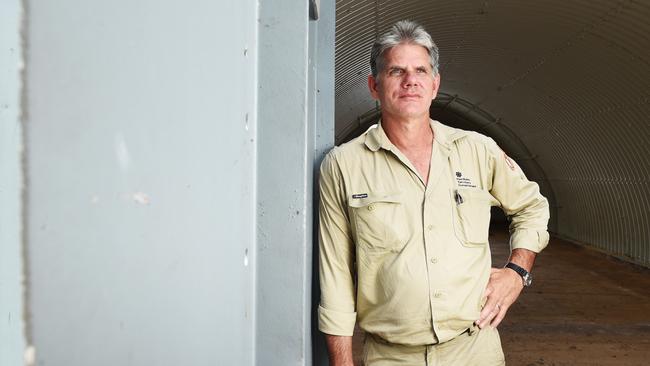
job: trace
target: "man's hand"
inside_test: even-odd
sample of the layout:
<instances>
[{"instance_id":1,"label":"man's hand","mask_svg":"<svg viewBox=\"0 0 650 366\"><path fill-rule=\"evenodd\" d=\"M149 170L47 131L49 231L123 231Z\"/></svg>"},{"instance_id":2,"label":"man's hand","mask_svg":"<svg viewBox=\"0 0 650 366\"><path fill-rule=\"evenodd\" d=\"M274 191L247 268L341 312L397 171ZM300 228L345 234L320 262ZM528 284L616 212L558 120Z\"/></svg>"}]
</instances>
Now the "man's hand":
<instances>
[{"instance_id":1,"label":"man's hand","mask_svg":"<svg viewBox=\"0 0 650 366\"><path fill-rule=\"evenodd\" d=\"M337 336L325 334L326 341L329 355L330 366L354 366L353 360L352 343L352 336Z\"/></svg>"},{"instance_id":2,"label":"man's hand","mask_svg":"<svg viewBox=\"0 0 650 366\"><path fill-rule=\"evenodd\" d=\"M475 324L481 328L488 326L497 327L504 318L509 308L516 300L523 289L523 282L521 276L514 271L508 268L492 268L489 281L484 293L487 300ZM514 249L509 260L530 272L533 265L536 253L525 249Z\"/></svg>"},{"instance_id":3,"label":"man's hand","mask_svg":"<svg viewBox=\"0 0 650 366\"><path fill-rule=\"evenodd\" d=\"M523 283L521 277L515 272L507 268L498 269L492 267L489 281L483 296L487 297L487 301L481 312L476 324L481 328L488 326L497 327L505 316L508 309L515 301L523 289Z\"/></svg>"}]
</instances>

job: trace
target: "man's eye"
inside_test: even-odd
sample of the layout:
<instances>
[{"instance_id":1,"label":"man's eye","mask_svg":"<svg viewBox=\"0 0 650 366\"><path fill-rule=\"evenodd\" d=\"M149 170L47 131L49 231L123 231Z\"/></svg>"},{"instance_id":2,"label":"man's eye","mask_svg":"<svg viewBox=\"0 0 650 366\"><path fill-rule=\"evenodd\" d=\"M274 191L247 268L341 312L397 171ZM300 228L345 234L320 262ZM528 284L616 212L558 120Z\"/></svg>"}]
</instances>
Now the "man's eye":
<instances>
[{"instance_id":1,"label":"man's eye","mask_svg":"<svg viewBox=\"0 0 650 366\"><path fill-rule=\"evenodd\" d=\"M393 69L390 71L390 75L397 76L402 74L403 72L403 70L399 69Z\"/></svg>"}]
</instances>

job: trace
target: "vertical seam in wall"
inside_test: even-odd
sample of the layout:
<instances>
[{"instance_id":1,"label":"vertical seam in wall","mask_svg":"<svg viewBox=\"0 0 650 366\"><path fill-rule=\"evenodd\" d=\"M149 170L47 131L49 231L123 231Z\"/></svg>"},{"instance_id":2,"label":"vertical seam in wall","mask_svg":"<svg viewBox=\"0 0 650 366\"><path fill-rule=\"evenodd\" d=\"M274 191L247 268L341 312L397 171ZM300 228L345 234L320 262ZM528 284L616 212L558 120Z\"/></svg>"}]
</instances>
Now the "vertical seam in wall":
<instances>
[{"instance_id":1,"label":"vertical seam in wall","mask_svg":"<svg viewBox=\"0 0 650 366\"><path fill-rule=\"evenodd\" d=\"M30 286L30 272L28 250L28 227L27 212L28 194L27 155L28 153L26 145L27 139L27 130L26 126L29 118L28 102L27 69L29 40L28 36L29 24L29 5L28 0L21 0L20 40L21 44L20 79L20 114L19 118L21 127L19 132L20 154L20 176L21 202L19 214L21 218L20 237L22 261L22 273L23 327L23 332L25 339L24 361L25 365L30 366L34 365L33 352L33 335L31 322L32 318L29 304L31 299Z\"/></svg>"}]
</instances>

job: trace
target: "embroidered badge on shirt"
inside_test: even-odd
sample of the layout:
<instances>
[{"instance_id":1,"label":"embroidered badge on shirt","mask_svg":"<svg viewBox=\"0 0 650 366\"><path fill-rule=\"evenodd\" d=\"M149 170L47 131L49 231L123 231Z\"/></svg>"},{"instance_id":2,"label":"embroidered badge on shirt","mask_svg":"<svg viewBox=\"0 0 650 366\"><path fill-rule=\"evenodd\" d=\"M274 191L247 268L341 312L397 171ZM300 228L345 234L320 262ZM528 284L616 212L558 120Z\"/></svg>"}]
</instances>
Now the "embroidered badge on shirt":
<instances>
[{"instance_id":1,"label":"embroidered badge on shirt","mask_svg":"<svg viewBox=\"0 0 650 366\"><path fill-rule=\"evenodd\" d=\"M363 193L361 194L353 194L352 197L354 199L358 199L367 198L368 196L368 194L367 193Z\"/></svg>"},{"instance_id":2,"label":"embroidered badge on shirt","mask_svg":"<svg viewBox=\"0 0 650 366\"><path fill-rule=\"evenodd\" d=\"M457 172L455 173L458 187L463 187L476 188L476 185L472 182L470 178L464 177L461 172Z\"/></svg>"},{"instance_id":3,"label":"embroidered badge on shirt","mask_svg":"<svg viewBox=\"0 0 650 366\"><path fill-rule=\"evenodd\" d=\"M513 160L504 152L503 151L504 158L507 164L512 171L515 171L515 164Z\"/></svg>"}]
</instances>

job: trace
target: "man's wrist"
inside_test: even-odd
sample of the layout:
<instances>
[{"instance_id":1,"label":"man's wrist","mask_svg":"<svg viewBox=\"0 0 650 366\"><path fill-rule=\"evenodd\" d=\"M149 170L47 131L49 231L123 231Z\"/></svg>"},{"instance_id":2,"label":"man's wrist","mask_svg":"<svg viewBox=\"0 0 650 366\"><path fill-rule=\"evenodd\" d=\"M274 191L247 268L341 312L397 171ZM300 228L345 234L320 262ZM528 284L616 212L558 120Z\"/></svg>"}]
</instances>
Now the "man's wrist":
<instances>
[{"instance_id":1,"label":"man's wrist","mask_svg":"<svg viewBox=\"0 0 650 366\"><path fill-rule=\"evenodd\" d=\"M512 262L508 262L504 267L512 270L521 277L523 286L527 287L531 285L533 279L532 274L522 267Z\"/></svg>"},{"instance_id":2,"label":"man's wrist","mask_svg":"<svg viewBox=\"0 0 650 366\"><path fill-rule=\"evenodd\" d=\"M517 265L525 269L526 271L531 272L537 253L527 249L517 248L512 250L511 254L508 261Z\"/></svg>"},{"instance_id":3,"label":"man's wrist","mask_svg":"<svg viewBox=\"0 0 650 366\"><path fill-rule=\"evenodd\" d=\"M331 366L354 366L353 360L352 343L352 336L340 336L325 334Z\"/></svg>"}]
</instances>

